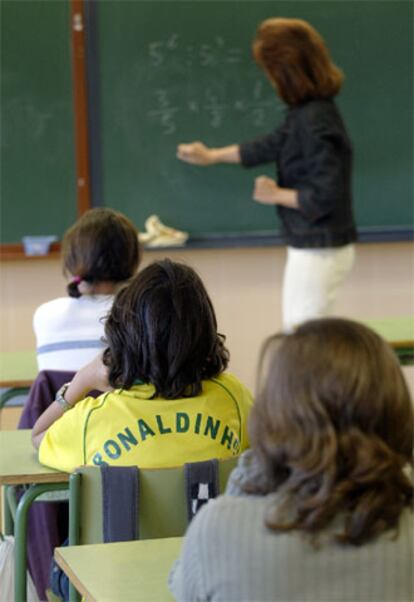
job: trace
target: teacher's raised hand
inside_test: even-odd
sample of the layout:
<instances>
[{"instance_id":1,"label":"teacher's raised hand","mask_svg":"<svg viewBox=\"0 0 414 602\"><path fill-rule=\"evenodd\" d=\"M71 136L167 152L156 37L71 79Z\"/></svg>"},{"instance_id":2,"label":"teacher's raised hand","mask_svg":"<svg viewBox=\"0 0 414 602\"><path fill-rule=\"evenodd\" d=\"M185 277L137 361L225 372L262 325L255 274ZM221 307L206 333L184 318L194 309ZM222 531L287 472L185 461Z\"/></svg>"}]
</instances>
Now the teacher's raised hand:
<instances>
[{"instance_id":1,"label":"teacher's raised hand","mask_svg":"<svg viewBox=\"0 0 414 602\"><path fill-rule=\"evenodd\" d=\"M196 142L189 143L179 144L177 148L177 157L181 160L188 163L196 165L209 165L213 163L212 156L212 149L210 149L201 142L195 141Z\"/></svg>"},{"instance_id":2,"label":"teacher's raised hand","mask_svg":"<svg viewBox=\"0 0 414 602\"><path fill-rule=\"evenodd\" d=\"M227 163L236 164L241 162L240 153L238 145L233 145L217 148L210 148L201 142L195 141L196 142L179 144L177 148L177 157L181 160L190 164L204 166L220 163Z\"/></svg>"}]
</instances>

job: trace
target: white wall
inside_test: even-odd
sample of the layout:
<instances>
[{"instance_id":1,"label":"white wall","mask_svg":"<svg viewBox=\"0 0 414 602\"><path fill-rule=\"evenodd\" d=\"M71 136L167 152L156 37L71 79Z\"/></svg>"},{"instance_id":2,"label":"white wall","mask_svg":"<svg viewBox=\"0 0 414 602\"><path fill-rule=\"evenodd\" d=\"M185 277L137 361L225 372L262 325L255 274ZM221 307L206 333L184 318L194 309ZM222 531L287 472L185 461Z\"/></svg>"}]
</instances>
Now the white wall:
<instances>
[{"instance_id":1,"label":"white wall","mask_svg":"<svg viewBox=\"0 0 414 602\"><path fill-rule=\"evenodd\" d=\"M286 249L280 247L269 248L200 250L178 250L167 253L174 259L184 261L196 269L205 283L216 309L220 331L226 334L231 356L231 370L249 386L254 388L256 361L261 343L267 335L278 330L281 325L280 289ZM414 264L413 245L409 243L388 243L384 244L361 244L357 246L357 260L353 271L345 285L337 306L336 314L359 319L414 314ZM65 294L65 282L61 273L60 261L56 259L24 259L2 262L0 272L0 351L24 350L34 348L34 340L31 324L33 312L40 303ZM165 256L166 252L159 251L146 254L144 264ZM408 378L414 382L413 371L407 370Z\"/></svg>"}]
</instances>

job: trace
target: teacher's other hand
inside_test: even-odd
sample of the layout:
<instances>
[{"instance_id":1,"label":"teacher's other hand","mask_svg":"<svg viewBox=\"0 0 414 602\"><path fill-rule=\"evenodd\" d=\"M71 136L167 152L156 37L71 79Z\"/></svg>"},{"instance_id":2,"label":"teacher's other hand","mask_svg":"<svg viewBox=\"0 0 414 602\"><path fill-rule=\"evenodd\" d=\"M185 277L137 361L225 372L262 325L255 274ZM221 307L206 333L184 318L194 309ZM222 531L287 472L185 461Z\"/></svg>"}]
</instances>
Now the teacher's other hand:
<instances>
[{"instance_id":1,"label":"teacher's other hand","mask_svg":"<svg viewBox=\"0 0 414 602\"><path fill-rule=\"evenodd\" d=\"M258 202L265 204L273 205L278 203L278 194L280 189L275 180L272 179L266 176L260 176L255 179L255 183L253 193L253 199Z\"/></svg>"},{"instance_id":2,"label":"teacher's other hand","mask_svg":"<svg viewBox=\"0 0 414 602\"><path fill-rule=\"evenodd\" d=\"M179 144L177 148L177 157L181 160L188 163L196 165L209 165L213 163L212 150L210 149L201 142L197 141L191 143Z\"/></svg>"}]
</instances>

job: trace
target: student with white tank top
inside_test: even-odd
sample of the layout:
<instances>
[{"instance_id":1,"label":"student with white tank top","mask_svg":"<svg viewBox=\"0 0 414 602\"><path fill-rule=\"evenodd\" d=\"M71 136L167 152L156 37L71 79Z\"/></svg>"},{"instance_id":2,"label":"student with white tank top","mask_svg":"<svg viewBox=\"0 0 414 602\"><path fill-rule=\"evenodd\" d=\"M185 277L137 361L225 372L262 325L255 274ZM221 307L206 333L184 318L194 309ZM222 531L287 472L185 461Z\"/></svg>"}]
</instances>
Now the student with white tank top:
<instances>
[{"instance_id":1,"label":"student with white tank top","mask_svg":"<svg viewBox=\"0 0 414 602\"><path fill-rule=\"evenodd\" d=\"M55 299L45 303L38 307L34 314L33 325L36 338L37 358L39 370L55 370L76 371L95 357L103 348L104 321L111 308L115 293L119 287L134 275L140 262L140 250L137 229L123 214L107 208L95 208L85 213L65 234L62 245L63 271L69 282L67 286L68 296Z\"/></svg>"}]
</instances>

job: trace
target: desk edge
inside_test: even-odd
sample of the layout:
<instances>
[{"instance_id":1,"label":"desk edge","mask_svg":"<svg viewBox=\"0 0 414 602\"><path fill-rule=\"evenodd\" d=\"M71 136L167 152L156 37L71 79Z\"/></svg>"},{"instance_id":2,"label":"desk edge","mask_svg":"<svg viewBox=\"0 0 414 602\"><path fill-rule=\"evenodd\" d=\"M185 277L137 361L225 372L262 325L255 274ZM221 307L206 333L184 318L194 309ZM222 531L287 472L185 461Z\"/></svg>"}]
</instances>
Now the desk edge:
<instances>
[{"instance_id":1,"label":"desk edge","mask_svg":"<svg viewBox=\"0 0 414 602\"><path fill-rule=\"evenodd\" d=\"M64 483L68 482L70 475L67 473L54 472L50 473L35 474L19 475L0 475L0 485L19 485L53 483Z\"/></svg>"},{"instance_id":2,"label":"desk edge","mask_svg":"<svg viewBox=\"0 0 414 602\"><path fill-rule=\"evenodd\" d=\"M55 548L54 555L55 560L58 565L65 573L71 582L81 595L85 597L88 602L97 602L97 601L86 588L81 582L61 554L59 548Z\"/></svg>"}]
</instances>

